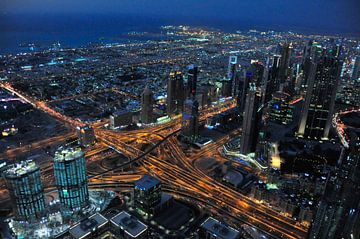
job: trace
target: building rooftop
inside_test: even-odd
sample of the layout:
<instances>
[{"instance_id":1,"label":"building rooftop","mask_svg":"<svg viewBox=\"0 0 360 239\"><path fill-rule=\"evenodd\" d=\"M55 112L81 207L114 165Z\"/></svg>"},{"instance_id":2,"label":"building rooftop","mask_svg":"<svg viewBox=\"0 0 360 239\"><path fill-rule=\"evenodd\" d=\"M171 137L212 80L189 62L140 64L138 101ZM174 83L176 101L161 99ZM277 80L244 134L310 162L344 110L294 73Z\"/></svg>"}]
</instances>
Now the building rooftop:
<instances>
[{"instance_id":1,"label":"building rooftop","mask_svg":"<svg viewBox=\"0 0 360 239\"><path fill-rule=\"evenodd\" d=\"M90 234L91 232L96 230L99 228L103 227L108 221L105 217L98 213L94 214L88 218L76 224L72 227L69 230L69 232L73 238L80 239L84 238Z\"/></svg>"},{"instance_id":2,"label":"building rooftop","mask_svg":"<svg viewBox=\"0 0 360 239\"><path fill-rule=\"evenodd\" d=\"M116 215L112 218L110 220L116 227L120 227L125 233L134 238L138 237L140 235L147 230L148 226L143 223L133 216L124 211L123 211Z\"/></svg>"},{"instance_id":3,"label":"building rooftop","mask_svg":"<svg viewBox=\"0 0 360 239\"><path fill-rule=\"evenodd\" d=\"M11 166L10 167L10 168L5 171L5 175L8 177L19 177L23 175L34 171L39 169L39 168L35 163L35 162L31 160L28 160L24 161L19 162L21 163L16 163Z\"/></svg>"},{"instance_id":4,"label":"building rooftop","mask_svg":"<svg viewBox=\"0 0 360 239\"><path fill-rule=\"evenodd\" d=\"M156 186L160 184L160 181L154 177L153 177L149 175L144 175L142 178L135 182L135 187L136 187L142 190L147 190Z\"/></svg>"},{"instance_id":5,"label":"building rooftop","mask_svg":"<svg viewBox=\"0 0 360 239\"><path fill-rule=\"evenodd\" d=\"M61 148L55 152L54 161L60 161L58 162L65 161L70 161L76 159L80 157L84 157L84 153L79 146L75 148Z\"/></svg>"},{"instance_id":6,"label":"building rooftop","mask_svg":"<svg viewBox=\"0 0 360 239\"><path fill-rule=\"evenodd\" d=\"M233 228L229 226L224 224L217 220L211 217L208 217L201 225L201 227L212 233L216 238L223 239L235 239L239 238L240 234L240 232Z\"/></svg>"}]
</instances>

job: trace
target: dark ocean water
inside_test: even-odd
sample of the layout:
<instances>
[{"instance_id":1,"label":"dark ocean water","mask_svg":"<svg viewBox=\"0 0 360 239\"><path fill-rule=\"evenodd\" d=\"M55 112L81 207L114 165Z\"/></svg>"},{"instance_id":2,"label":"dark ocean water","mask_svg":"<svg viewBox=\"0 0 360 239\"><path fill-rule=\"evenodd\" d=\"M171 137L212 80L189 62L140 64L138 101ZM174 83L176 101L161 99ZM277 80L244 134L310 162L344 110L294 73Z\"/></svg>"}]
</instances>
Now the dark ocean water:
<instances>
[{"instance_id":1,"label":"dark ocean water","mask_svg":"<svg viewBox=\"0 0 360 239\"><path fill-rule=\"evenodd\" d=\"M204 19L175 17L177 18L165 17L135 16L131 15L127 16L123 15L77 15L73 14L53 15L31 15L9 14L0 14L0 54L25 52L29 51L29 44L33 43L37 46L36 50L47 48L53 44L59 42L62 47L73 47L86 46L87 44L103 42L107 43L124 42L135 37L129 37L126 33L133 31L143 32L160 33L160 26L165 25L186 25L216 28L228 32L233 32L237 30L246 30L255 28L261 30L293 31L307 33L339 33L339 31L325 30L320 28L316 29L309 29L305 27L286 25L278 25L270 23L264 24L258 24L249 21L247 22L237 20L225 19ZM144 40L139 36L136 40Z\"/></svg>"}]
</instances>

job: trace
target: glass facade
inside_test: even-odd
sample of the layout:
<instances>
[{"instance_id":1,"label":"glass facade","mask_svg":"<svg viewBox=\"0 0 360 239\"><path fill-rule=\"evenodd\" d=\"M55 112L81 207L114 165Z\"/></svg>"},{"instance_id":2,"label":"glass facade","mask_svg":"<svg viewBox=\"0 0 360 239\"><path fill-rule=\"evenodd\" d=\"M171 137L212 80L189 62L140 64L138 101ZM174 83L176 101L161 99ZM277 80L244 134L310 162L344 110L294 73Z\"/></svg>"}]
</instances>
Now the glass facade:
<instances>
[{"instance_id":1,"label":"glass facade","mask_svg":"<svg viewBox=\"0 0 360 239\"><path fill-rule=\"evenodd\" d=\"M80 148L71 148L67 149L62 149L57 151L55 155L54 164L54 170L55 180L58 191L60 201L62 205L71 210L76 211L87 205L89 200L88 185L85 156L84 155Z\"/></svg>"},{"instance_id":2,"label":"glass facade","mask_svg":"<svg viewBox=\"0 0 360 239\"><path fill-rule=\"evenodd\" d=\"M134 194L134 202L136 207L147 213L152 213L152 209L161 202L161 185L160 181L155 178L150 176L151 175L145 175L145 176L136 182L135 181Z\"/></svg>"},{"instance_id":3,"label":"glass facade","mask_svg":"<svg viewBox=\"0 0 360 239\"><path fill-rule=\"evenodd\" d=\"M18 220L23 220L30 221L41 218L45 213L45 201L43 191L43 186L41 181L40 170L38 166L32 161L28 160L14 165L9 169L4 174L6 182L14 208L15 218Z\"/></svg>"}]
</instances>

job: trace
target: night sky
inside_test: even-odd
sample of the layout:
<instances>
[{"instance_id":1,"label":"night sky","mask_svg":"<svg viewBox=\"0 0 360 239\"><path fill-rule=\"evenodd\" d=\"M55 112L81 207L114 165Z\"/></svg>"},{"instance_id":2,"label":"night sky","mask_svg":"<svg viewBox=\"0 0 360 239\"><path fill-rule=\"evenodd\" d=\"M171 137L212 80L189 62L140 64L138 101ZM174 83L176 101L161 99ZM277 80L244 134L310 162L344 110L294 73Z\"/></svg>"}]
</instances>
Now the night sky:
<instances>
[{"instance_id":1,"label":"night sky","mask_svg":"<svg viewBox=\"0 0 360 239\"><path fill-rule=\"evenodd\" d=\"M203 19L221 20L232 21L232 25L238 22L246 22L256 24L263 27L270 26L294 27L308 29L317 29L322 28L337 32L360 32L360 0L225 0L126 0L1 0L1 8L3 13L34 13L38 14L51 13L57 13L96 14L100 13L105 14L131 14L145 16L160 16L169 18L174 17L178 18L182 16Z\"/></svg>"}]
</instances>

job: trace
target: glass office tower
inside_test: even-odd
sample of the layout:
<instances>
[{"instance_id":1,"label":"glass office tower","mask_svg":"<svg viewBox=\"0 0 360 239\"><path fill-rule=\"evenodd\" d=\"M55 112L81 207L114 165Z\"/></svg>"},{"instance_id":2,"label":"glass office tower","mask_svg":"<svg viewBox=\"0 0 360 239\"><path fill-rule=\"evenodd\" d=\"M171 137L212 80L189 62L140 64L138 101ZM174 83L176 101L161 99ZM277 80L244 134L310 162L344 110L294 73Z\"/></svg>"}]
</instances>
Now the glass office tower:
<instances>
[{"instance_id":1,"label":"glass office tower","mask_svg":"<svg viewBox=\"0 0 360 239\"><path fill-rule=\"evenodd\" d=\"M56 185L58 190L59 196L60 201L64 208L74 211L77 211L84 207L88 205L89 198L87 174L85 158L84 152L79 148L61 148L55 153L54 162L54 172Z\"/></svg>"},{"instance_id":2,"label":"glass office tower","mask_svg":"<svg viewBox=\"0 0 360 239\"><path fill-rule=\"evenodd\" d=\"M12 165L4 174L8 190L9 190L10 196L13 206L15 217L18 220L33 221L39 219L45 215L45 202L42 182L41 181L40 170L38 166L32 160L28 160Z\"/></svg>"}]
</instances>

